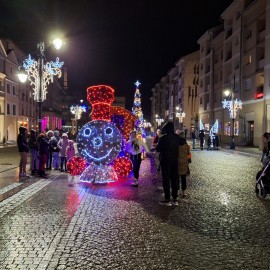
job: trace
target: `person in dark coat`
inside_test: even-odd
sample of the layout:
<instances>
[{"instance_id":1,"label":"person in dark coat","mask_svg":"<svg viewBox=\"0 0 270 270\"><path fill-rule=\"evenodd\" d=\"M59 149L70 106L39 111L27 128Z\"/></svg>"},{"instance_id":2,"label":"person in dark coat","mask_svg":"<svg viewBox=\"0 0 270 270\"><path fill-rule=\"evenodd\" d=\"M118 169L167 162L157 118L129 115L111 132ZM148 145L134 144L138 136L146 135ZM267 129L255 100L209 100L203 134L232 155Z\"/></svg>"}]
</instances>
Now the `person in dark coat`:
<instances>
[{"instance_id":1,"label":"person in dark coat","mask_svg":"<svg viewBox=\"0 0 270 270\"><path fill-rule=\"evenodd\" d=\"M19 170L19 177L23 177L28 176L26 172L27 159L27 155L29 151L29 149L26 137L26 133L27 129L25 127L21 126L20 128L19 126L19 133L17 137L17 142L18 150L20 154L21 159L20 157Z\"/></svg>"},{"instance_id":2,"label":"person in dark coat","mask_svg":"<svg viewBox=\"0 0 270 270\"><path fill-rule=\"evenodd\" d=\"M174 126L172 122L168 122L163 125L162 132L163 136L161 136L157 145L156 151L160 153L160 162L162 174L163 186L165 196L165 200L158 202L162 205L169 206L178 205L177 196L178 198L178 155L179 137L174 131ZM172 195L172 203L170 200Z\"/></svg>"},{"instance_id":3,"label":"person in dark coat","mask_svg":"<svg viewBox=\"0 0 270 270\"><path fill-rule=\"evenodd\" d=\"M38 139L37 139L39 147L40 166L39 167L39 175L42 177L46 176L45 171L46 163L47 161L49 141L47 139L45 135L45 133L41 133L38 135Z\"/></svg>"},{"instance_id":4,"label":"person in dark coat","mask_svg":"<svg viewBox=\"0 0 270 270\"><path fill-rule=\"evenodd\" d=\"M31 174L34 175L35 173L35 172L39 171L39 159L38 150L39 152L38 145L36 132L33 128L30 132L30 137L28 141L28 145L30 149L31 161Z\"/></svg>"},{"instance_id":5,"label":"person in dark coat","mask_svg":"<svg viewBox=\"0 0 270 270\"><path fill-rule=\"evenodd\" d=\"M203 150L204 144L205 135L204 130L200 130L199 136L200 140L200 146L201 150Z\"/></svg>"}]
</instances>

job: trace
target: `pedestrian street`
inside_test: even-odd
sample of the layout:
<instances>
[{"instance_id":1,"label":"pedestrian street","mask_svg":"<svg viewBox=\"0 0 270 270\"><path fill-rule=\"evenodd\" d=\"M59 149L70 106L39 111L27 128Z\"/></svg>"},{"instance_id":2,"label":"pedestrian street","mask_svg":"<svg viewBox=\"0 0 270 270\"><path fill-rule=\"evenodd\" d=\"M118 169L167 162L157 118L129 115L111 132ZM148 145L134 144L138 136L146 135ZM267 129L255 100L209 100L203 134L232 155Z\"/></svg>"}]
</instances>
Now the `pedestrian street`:
<instances>
[{"instance_id":1,"label":"pedestrian street","mask_svg":"<svg viewBox=\"0 0 270 270\"><path fill-rule=\"evenodd\" d=\"M270 268L270 197L263 200L257 197L254 191L256 173L260 168L260 156L231 150L210 151L192 150L191 176L187 180L188 197L179 199L179 206L169 207L158 205L163 196L161 179L155 180L149 157L143 160L141 169L139 187L133 187L128 179L124 178L114 183L99 185L80 183L71 188L68 184L68 174L57 171L48 171L49 177L45 178L34 177L23 182L18 182L18 168L0 172L1 190L0 188L0 269L266 269Z\"/></svg>"}]
</instances>

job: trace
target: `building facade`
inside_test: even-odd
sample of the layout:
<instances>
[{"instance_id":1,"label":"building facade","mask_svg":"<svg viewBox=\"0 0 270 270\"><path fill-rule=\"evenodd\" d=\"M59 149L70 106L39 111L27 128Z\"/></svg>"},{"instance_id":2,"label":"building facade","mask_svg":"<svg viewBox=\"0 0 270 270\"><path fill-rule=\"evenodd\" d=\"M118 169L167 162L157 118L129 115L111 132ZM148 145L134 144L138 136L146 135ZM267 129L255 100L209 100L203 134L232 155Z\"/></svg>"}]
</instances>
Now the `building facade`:
<instances>
[{"instance_id":1,"label":"building facade","mask_svg":"<svg viewBox=\"0 0 270 270\"><path fill-rule=\"evenodd\" d=\"M170 70L152 90L151 105L151 120L156 129L161 126L164 121L173 121L176 128L189 130L192 127L197 126L198 118L198 109L199 101L198 92L199 70L199 51L198 51L182 57L176 62L175 67Z\"/></svg>"},{"instance_id":2,"label":"building facade","mask_svg":"<svg viewBox=\"0 0 270 270\"><path fill-rule=\"evenodd\" d=\"M0 143L16 143L19 127L22 126L26 127L29 132L32 129L38 130L38 111L37 104L33 96L33 89L29 82L21 83L18 78L18 70L26 56L26 55L15 43L8 39L1 39L0 42ZM63 89L61 81L56 83L56 79L53 84L49 85L46 99L43 104L42 118L42 131L45 131L49 129L62 129L63 96L65 95L65 89Z\"/></svg>"},{"instance_id":3,"label":"building facade","mask_svg":"<svg viewBox=\"0 0 270 270\"><path fill-rule=\"evenodd\" d=\"M28 130L32 128L36 128L36 105L29 90L29 85L24 85L19 82L17 74L19 63L18 58L19 60L24 53L11 41L6 39L0 39L0 79L1 83L0 102L0 143L15 143L17 138L18 130L19 126L25 126Z\"/></svg>"},{"instance_id":4,"label":"building facade","mask_svg":"<svg viewBox=\"0 0 270 270\"><path fill-rule=\"evenodd\" d=\"M172 88L171 71L166 77L167 89L162 86L162 82L158 83L152 90L152 123L157 115L161 115L165 120L170 101L179 99L183 109L187 112L185 122L187 127L194 125L198 129L203 128L208 132L218 120L218 132L223 142L228 143L232 140L233 135L236 144L259 146L263 132L270 132L270 9L270 0L236 0L221 14L222 24L206 31L198 40L199 52L197 85L190 89L197 89L197 93L193 92L193 97L197 94L198 106L188 122L190 112L187 108L185 96L179 95L179 88L188 75L182 73L178 69L178 95L173 98L168 96L169 84ZM237 111L235 119L230 114L230 110L223 108L222 102L226 99L231 101L242 100L242 108ZM224 94L225 89L230 89L230 96L226 98ZM183 91L186 95L186 85ZM181 64L181 58L177 63ZM165 106L160 105L165 102Z\"/></svg>"}]
</instances>

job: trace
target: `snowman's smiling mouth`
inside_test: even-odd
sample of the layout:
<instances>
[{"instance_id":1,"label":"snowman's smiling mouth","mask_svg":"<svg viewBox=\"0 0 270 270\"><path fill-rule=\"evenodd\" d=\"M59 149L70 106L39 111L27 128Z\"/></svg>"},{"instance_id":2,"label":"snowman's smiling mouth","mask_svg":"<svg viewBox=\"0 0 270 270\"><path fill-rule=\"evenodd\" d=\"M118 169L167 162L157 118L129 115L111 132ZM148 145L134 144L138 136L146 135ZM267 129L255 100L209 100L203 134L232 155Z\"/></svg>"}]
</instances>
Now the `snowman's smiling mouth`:
<instances>
[{"instance_id":1,"label":"snowman's smiling mouth","mask_svg":"<svg viewBox=\"0 0 270 270\"><path fill-rule=\"evenodd\" d=\"M90 154L86 149L83 149L82 152L86 154L85 155L89 157L89 158L94 160L99 161L108 157L113 149L114 148L111 148L106 155L102 156L103 157L98 157L98 158L91 155Z\"/></svg>"}]
</instances>

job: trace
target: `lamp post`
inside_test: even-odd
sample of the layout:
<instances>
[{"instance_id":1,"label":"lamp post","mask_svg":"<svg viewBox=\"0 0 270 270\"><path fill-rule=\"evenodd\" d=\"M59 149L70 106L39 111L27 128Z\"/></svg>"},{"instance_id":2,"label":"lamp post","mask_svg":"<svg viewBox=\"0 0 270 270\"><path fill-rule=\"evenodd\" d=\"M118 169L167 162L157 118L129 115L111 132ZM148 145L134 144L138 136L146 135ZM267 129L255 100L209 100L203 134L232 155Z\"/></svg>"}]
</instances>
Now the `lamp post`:
<instances>
[{"instance_id":1,"label":"lamp post","mask_svg":"<svg viewBox=\"0 0 270 270\"><path fill-rule=\"evenodd\" d=\"M183 122L186 115L185 112L182 112L182 107L181 109L178 105L176 108L176 117L178 117L179 122L179 126L182 130L183 128Z\"/></svg>"},{"instance_id":2,"label":"lamp post","mask_svg":"<svg viewBox=\"0 0 270 270\"><path fill-rule=\"evenodd\" d=\"M37 61L31 58L31 55L29 54L28 58L23 61L23 67L27 74L27 77L33 87L34 92L33 95L34 100L38 103L38 122L39 132L43 131L42 130L42 105L44 100L46 100L47 88L48 85L53 82L54 76L61 77L62 73L60 68L63 66L64 62L59 62L59 58L57 57L55 62L50 61L45 63L45 46L44 42L40 42L36 45L38 50L37 53L38 59ZM53 43L56 49L60 49L62 42L58 39L54 39ZM26 78L21 72L18 76L21 82L26 82L22 80ZM18 69L21 71L21 68Z\"/></svg>"},{"instance_id":3,"label":"lamp post","mask_svg":"<svg viewBox=\"0 0 270 270\"><path fill-rule=\"evenodd\" d=\"M235 120L237 112L240 109L242 109L242 101L240 100L235 99L235 74L234 77L233 87L231 90L227 90L224 92L226 96L230 97L230 99L229 100L225 99L222 101L223 105L223 108L227 108L228 109L230 113L230 117L232 121L231 141L230 145L230 149L235 149L235 143L234 139L235 133Z\"/></svg>"},{"instance_id":4,"label":"lamp post","mask_svg":"<svg viewBox=\"0 0 270 270\"><path fill-rule=\"evenodd\" d=\"M76 133L78 129L78 120L81 118L82 112L86 112L86 110L85 106L75 105L76 106L72 105L70 108L70 112L75 115L74 116L74 117L76 124Z\"/></svg>"},{"instance_id":5,"label":"lamp post","mask_svg":"<svg viewBox=\"0 0 270 270\"><path fill-rule=\"evenodd\" d=\"M159 117L157 114L155 117L155 121L156 121L158 126L160 126L164 121L164 119Z\"/></svg>"}]
</instances>

